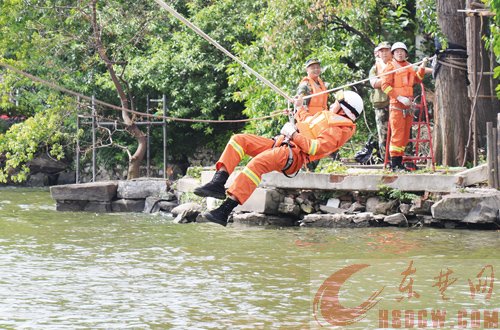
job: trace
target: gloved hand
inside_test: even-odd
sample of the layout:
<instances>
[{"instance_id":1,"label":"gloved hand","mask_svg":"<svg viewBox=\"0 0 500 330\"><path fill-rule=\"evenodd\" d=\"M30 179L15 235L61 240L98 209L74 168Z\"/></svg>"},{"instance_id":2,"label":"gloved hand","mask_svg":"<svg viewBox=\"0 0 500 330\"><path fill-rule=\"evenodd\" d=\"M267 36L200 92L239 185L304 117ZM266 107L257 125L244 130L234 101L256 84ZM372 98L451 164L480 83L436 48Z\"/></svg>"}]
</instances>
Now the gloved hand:
<instances>
[{"instance_id":1,"label":"gloved hand","mask_svg":"<svg viewBox=\"0 0 500 330\"><path fill-rule=\"evenodd\" d=\"M302 108L304 104L304 100L302 95L296 95L294 98L294 105L296 109L298 109Z\"/></svg>"},{"instance_id":2,"label":"gloved hand","mask_svg":"<svg viewBox=\"0 0 500 330\"><path fill-rule=\"evenodd\" d=\"M408 97L402 96L401 95L396 98L400 103L401 103L406 106L410 106L412 103L412 102Z\"/></svg>"},{"instance_id":3,"label":"gloved hand","mask_svg":"<svg viewBox=\"0 0 500 330\"><path fill-rule=\"evenodd\" d=\"M429 59L427 58L429 57L425 57L422 61L422 62L421 66L424 67L426 67Z\"/></svg>"},{"instance_id":4,"label":"gloved hand","mask_svg":"<svg viewBox=\"0 0 500 330\"><path fill-rule=\"evenodd\" d=\"M293 135L296 131L296 127L292 123L288 122L282 128L280 132L282 134L286 137L290 139L291 139Z\"/></svg>"}]
</instances>

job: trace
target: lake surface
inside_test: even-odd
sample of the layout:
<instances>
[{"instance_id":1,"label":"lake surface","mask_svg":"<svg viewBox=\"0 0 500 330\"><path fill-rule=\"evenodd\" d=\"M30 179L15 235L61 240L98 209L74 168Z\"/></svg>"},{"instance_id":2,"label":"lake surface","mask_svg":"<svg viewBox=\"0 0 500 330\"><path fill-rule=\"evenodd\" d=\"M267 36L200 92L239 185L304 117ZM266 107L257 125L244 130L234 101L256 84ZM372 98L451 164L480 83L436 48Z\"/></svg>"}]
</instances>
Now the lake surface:
<instances>
[{"instance_id":1,"label":"lake surface","mask_svg":"<svg viewBox=\"0 0 500 330\"><path fill-rule=\"evenodd\" d=\"M0 188L0 329L305 329L331 326L327 303L321 308L321 298L324 304L332 290L318 297L319 288L330 275L352 264L370 264L369 268L352 275L349 282L339 294L344 305L357 306L377 288L382 288L381 301L369 316L353 324L352 328L385 328L383 310L389 310L389 327L394 320L393 310L436 308L441 307L456 315L455 309L463 309L466 314L462 322L474 322L474 309L494 311L500 298L500 284L494 278L490 297L479 285L481 275L486 280L487 264L499 271L500 232L496 231L382 228L344 229L276 228L233 226L223 227L211 224L174 224L170 216L128 213L108 214L57 212L48 190L17 188ZM454 271L447 287L433 285L443 266ZM412 292L421 292L417 306L409 304ZM470 295L473 288L468 282L479 284L475 293L483 295L480 301ZM407 306L393 301L398 295L408 300ZM414 277L414 291L408 290L411 277L420 274L421 278ZM442 299L442 293L452 297L453 304Z\"/></svg>"}]
</instances>

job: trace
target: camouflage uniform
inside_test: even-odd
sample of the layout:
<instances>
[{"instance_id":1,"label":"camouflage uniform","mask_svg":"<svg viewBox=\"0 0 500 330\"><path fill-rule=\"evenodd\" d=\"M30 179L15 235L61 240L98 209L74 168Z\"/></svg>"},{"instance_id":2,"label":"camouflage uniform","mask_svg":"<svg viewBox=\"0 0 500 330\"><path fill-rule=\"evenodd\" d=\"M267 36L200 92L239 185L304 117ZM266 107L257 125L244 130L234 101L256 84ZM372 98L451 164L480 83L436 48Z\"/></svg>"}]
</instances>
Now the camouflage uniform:
<instances>
[{"instance_id":1,"label":"camouflage uniform","mask_svg":"<svg viewBox=\"0 0 500 330\"><path fill-rule=\"evenodd\" d=\"M379 148L382 159L385 157L385 151L388 127L389 115L389 100L388 96L379 89L374 89L371 94L370 98L372 102L374 108L376 124L378 136ZM371 69L369 73L370 78L377 76L377 69L375 65Z\"/></svg>"},{"instance_id":2,"label":"camouflage uniform","mask_svg":"<svg viewBox=\"0 0 500 330\"><path fill-rule=\"evenodd\" d=\"M311 95L312 93L312 88L309 83L305 81L300 81L302 82L298 85L296 95L305 96ZM310 98L304 100L304 105L306 106L306 110L309 104L311 99Z\"/></svg>"}]
</instances>

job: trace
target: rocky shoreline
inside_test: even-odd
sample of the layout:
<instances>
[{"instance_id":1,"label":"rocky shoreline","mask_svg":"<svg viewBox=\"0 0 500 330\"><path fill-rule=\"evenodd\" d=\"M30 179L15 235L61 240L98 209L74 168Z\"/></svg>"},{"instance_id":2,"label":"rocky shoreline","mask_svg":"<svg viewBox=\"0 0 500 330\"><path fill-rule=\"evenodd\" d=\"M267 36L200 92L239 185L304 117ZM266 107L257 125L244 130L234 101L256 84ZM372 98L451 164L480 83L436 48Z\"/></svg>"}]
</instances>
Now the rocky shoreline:
<instances>
[{"instance_id":1,"label":"rocky shoreline","mask_svg":"<svg viewBox=\"0 0 500 330\"><path fill-rule=\"evenodd\" d=\"M500 192L494 189L480 188L464 188L452 193L425 192L421 194L404 193L390 189L375 192L349 191L335 191L271 188L258 188L257 194L264 196L253 205L238 206L230 217L230 222L246 225L288 227L355 228L392 226L401 227L420 227L490 229L496 230L500 228ZM172 213L175 223L195 223L206 222L203 216L203 212L218 206L220 201L210 198L203 199L193 195L192 190L200 184L200 180L186 177L173 182L167 180L146 178L134 180L63 185L51 187L51 193L56 202L56 209L60 211Z\"/></svg>"}]
</instances>

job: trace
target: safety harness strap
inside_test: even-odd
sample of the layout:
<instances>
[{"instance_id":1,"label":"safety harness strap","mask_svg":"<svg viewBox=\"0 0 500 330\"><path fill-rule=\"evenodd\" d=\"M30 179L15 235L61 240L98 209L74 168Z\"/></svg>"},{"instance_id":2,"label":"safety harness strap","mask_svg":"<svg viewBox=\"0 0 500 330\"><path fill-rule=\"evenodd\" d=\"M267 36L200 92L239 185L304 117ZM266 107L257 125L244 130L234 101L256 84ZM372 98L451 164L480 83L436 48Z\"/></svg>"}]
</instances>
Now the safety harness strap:
<instances>
[{"instance_id":1,"label":"safety harness strap","mask_svg":"<svg viewBox=\"0 0 500 330\"><path fill-rule=\"evenodd\" d=\"M287 174L286 171L292 167L294 159L293 156L292 147L289 140L285 136L285 139L281 142L280 147L286 145L284 146L288 146L289 154L286 162L284 167L281 170L283 174L287 177L291 178L295 177L298 173L299 171L292 175ZM276 147L276 142L277 142L275 137L275 143L272 148Z\"/></svg>"}]
</instances>

